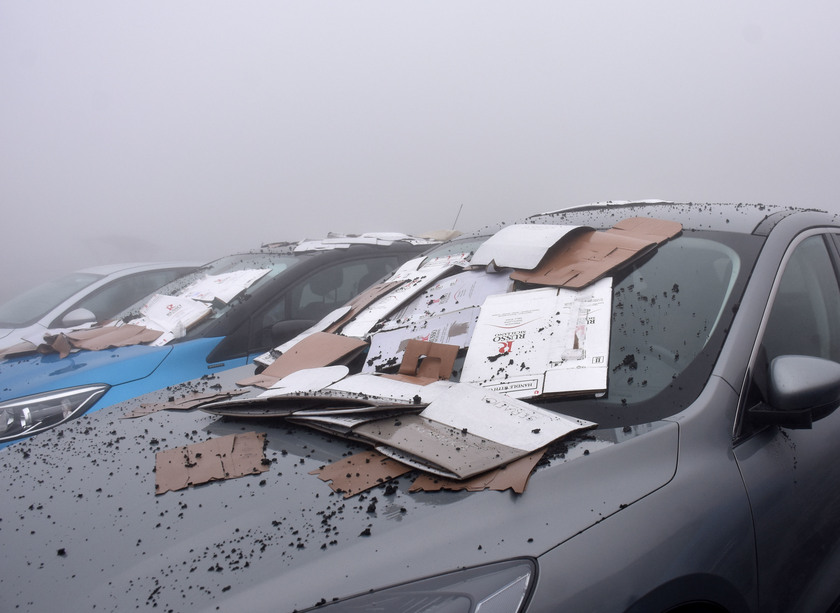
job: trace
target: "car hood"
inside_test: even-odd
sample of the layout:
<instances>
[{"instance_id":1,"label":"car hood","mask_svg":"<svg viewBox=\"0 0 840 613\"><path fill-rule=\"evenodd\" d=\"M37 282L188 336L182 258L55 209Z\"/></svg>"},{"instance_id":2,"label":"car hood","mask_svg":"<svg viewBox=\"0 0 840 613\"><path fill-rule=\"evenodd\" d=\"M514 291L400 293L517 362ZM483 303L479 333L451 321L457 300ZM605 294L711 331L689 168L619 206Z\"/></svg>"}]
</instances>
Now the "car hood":
<instances>
[{"instance_id":1,"label":"car hood","mask_svg":"<svg viewBox=\"0 0 840 613\"><path fill-rule=\"evenodd\" d=\"M34 355L0 361L0 400L6 400L31 394L93 383L104 383L112 386L147 377L155 370L171 351L172 347L150 347L145 344L98 351L77 351L62 359L58 354Z\"/></svg>"},{"instance_id":2,"label":"car hood","mask_svg":"<svg viewBox=\"0 0 840 613\"><path fill-rule=\"evenodd\" d=\"M506 492L408 492L416 472L345 499L310 472L364 448L345 440L278 420L221 419L199 411L164 411L132 419L121 419L127 409L147 401L148 397L108 408L0 451L5 497L0 555L0 610L24 603L32 609L106 610L152 606L183 611L208 610L290 611L459 568L519 557L537 557L667 483L676 470L678 425L666 421L617 430L594 430L571 437L543 459L521 495ZM154 494L156 452L246 430L266 433L267 472L158 495ZM633 478L627 478L626 465L634 465Z\"/></svg>"}]
</instances>

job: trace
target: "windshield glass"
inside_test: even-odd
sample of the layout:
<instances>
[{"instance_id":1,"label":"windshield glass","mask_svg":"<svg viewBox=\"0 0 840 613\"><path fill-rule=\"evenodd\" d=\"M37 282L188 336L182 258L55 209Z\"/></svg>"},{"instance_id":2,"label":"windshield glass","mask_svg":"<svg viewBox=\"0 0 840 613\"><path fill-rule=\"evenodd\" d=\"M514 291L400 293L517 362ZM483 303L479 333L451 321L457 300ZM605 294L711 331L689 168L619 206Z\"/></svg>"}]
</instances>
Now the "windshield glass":
<instances>
[{"instance_id":1,"label":"windshield glass","mask_svg":"<svg viewBox=\"0 0 840 613\"><path fill-rule=\"evenodd\" d=\"M158 290L156 296L177 297L196 304L201 311L198 321L188 324L186 334L182 339L201 337L200 331L207 322L217 319L251 296L278 275L296 265L302 258L289 253L258 252L232 255L214 261L195 272L177 279ZM146 297L115 317L127 322L141 322L152 327L156 324L147 322L144 317L154 318L148 308L154 298ZM213 285L218 286L223 285L224 289L212 290ZM243 277L236 274L248 272Z\"/></svg>"},{"instance_id":2,"label":"windshield glass","mask_svg":"<svg viewBox=\"0 0 840 613\"><path fill-rule=\"evenodd\" d=\"M665 244L645 260L618 274L614 279L607 393L598 398L557 400L541 399L540 403L568 414L595 421L604 426L629 425L651 421L677 413L693 401L708 379L763 239L751 236L721 233L696 232L684 235Z\"/></svg>"},{"instance_id":3,"label":"windshield glass","mask_svg":"<svg viewBox=\"0 0 840 613\"><path fill-rule=\"evenodd\" d=\"M479 359L488 363L483 385L502 391L529 384L534 378L525 374L526 363L507 359L505 343L532 343L531 356L544 356L553 365L579 359L581 377L586 375L587 364L607 360L607 392L576 391L544 393L531 399L539 405L604 425L622 425L652 421L678 412L696 397L708 377L734 312L733 305L738 301L763 238L730 233L685 231L681 236L667 242L643 258L613 271L612 290L606 293L607 308L612 298L608 356L587 355L583 337L580 351L564 349L562 357L550 357L556 350L550 340L557 332L542 328L535 338L522 332L510 332L501 325L505 316L515 325L514 318L538 312L538 301L547 291L520 281L513 286L513 292L530 292L518 302L506 302L490 344L479 345L474 331L467 352L461 351L455 363L453 380L459 380L461 372L468 372L476 382L468 351L479 351ZM413 308L428 310L441 299L443 282L437 282L411 304L388 317L379 328L385 333L399 335ZM451 244L428 254L429 259L472 251L485 239L476 237L475 244ZM370 362L377 368L387 365L377 344L371 351ZM506 273L488 276L501 285L508 279Z\"/></svg>"},{"instance_id":4,"label":"windshield glass","mask_svg":"<svg viewBox=\"0 0 840 613\"><path fill-rule=\"evenodd\" d=\"M0 305L0 327L18 327L28 325L37 321L54 308L81 290L99 280L103 276L87 273L74 273L38 286Z\"/></svg>"}]
</instances>

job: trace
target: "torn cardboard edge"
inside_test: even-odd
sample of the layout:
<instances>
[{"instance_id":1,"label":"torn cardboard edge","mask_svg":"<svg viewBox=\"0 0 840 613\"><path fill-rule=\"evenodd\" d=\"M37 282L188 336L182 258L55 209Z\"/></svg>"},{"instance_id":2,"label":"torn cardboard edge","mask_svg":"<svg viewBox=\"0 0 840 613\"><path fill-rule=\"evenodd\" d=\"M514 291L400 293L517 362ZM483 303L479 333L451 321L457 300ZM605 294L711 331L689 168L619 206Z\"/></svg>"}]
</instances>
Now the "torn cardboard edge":
<instances>
[{"instance_id":1,"label":"torn cardboard edge","mask_svg":"<svg viewBox=\"0 0 840 613\"><path fill-rule=\"evenodd\" d=\"M260 374L264 377L276 377L280 379L294 372L304 369L328 366L342 360L349 360L369 345L366 341L356 338L324 332L316 332L303 339L281 355Z\"/></svg>"},{"instance_id":2,"label":"torn cardboard edge","mask_svg":"<svg viewBox=\"0 0 840 613\"><path fill-rule=\"evenodd\" d=\"M141 404L139 407L120 416L121 419L129 419L149 415L164 410L191 410L199 407L204 404L228 399L246 393L246 390L232 390L227 392L192 392L177 399L173 397L168 402Z\"/></svg>"},{"instance_id":3,"label":"torn cardboard edge","mask_svg":"<svg viewBox=\"0 0 840 613\"><path fill-rule=\"evenodd\" d=\"M412 471L412 468L389 458L374 450L367 450L347 457L308 473L327 483L334 492L342 494L345 499L377 486Z\"/></svg>"},{"instance_id":4,"label":"torn cardboard edge","mask_svg":"<svg viewBox=\"0 0 840 613\"><path fill-rule=\"evenodd\" d=\"M390 458L375 450L367 450L344 458L309 473L326 482L333 491L349 498L412 472L413 468ZM544 454L546 449L540 449L535 452L499 468L491 470L470 479L458 481L423 473L417 476L410 487L409 492L434 492L443 490L476 492L485 490L502 491L510 489L519 494L524 493L529 478L535 467Z\"/></svg>"},{"instance_id":5,"label":"torn cardboard edge","mask_svg":"<svg viewBox=\"0 0 840 613\"><path fill-rule=\"evenodd\" d=\"M454 480L425 473L418 476L409 488L409 492L416 492L420 491L431 492L444 490L455 491L467 491L474 492L486 490L503 491L510 489L519 494L524 493L529 478L535 467L545 453L545 449L540 449L533 453L512 462L500 468L494 469L467 480Z\"/></svg>"},{"instance_id":6,"label":"torn cardboard edge","mask_svg":"<svg viewBox=\"0 0 840 613\"><path fill-rule=\"evenodd\" d=\"M265 433L248 432L243 434L234 434L211 439L200 443L166 450L156 453L155 462L155 494L159 495L169 491L176 491L208 482L235 478L267 471L269 463L264 454L266 439Z\"/></svg>"},{"instance_id":7,"label":"torn cardboard edge","mask_svg":"<svg viewBox=\"0 0 840 613\"><path fill-rule=\"evenodd\" d=\"M680 223L648 218L630 218L620 222L608 231L588 230L567 235L546 251L538 266L528 270L519 269L510 274L511 279L530 284L580 289L600 279L619 266L627 265L655 249L662 243L679 234L683 230Z\"/></svg>"},{"instance_id":8,"label":"torn cardboard edge","mask_svg":"<svg viewBox=\"0 0 840 613\"><path fill-rule=\"evenodd\" d=\"M424 385L440 380L450 380L455 361L459 350L459 346L410 339L407 343L398 374L383 374L382 376L387 378Z\"/></svg>"}]
</instances>

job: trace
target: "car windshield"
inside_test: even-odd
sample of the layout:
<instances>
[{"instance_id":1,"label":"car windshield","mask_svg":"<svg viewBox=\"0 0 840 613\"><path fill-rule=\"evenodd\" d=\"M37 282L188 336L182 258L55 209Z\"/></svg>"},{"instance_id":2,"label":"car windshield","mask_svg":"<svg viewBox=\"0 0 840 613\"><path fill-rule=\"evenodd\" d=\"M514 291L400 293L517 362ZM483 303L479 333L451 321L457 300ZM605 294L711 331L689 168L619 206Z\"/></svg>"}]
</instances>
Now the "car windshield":
<instances>
[{"instance_id":1,"label":"car windshield","mask_svg":"<svg viewBox=\"0 0 840 613\"><path fill-rule=\"evenodd\" d=\"M616 270L612 280L612 314L609 336L607 391L599 393L563 392L536 396L532 401L547 408L604 425L623 425L652 421L678 412L694 399L707 379L719 350L763 239L736 233L684 231L682 235L664 244L643 258ZM519 376L526 364L491 355L486 358L493 377L502 387ZM427 262L439 261L460 254L473 252L487 237L452 242L427 254ZM433 304L441 290L435 285L415 301L419 304ZM384 330L398 328L406 311L400 310L384 321ZM549 332L534 344L533 354L550 353ZM466 362L463 353L455 362L454 373L461 373ZM533 290L536 286L518 281L513 291ZM500 334L493 339L499 344L507 338ZM477 346L474 335L470 348ZM564 355L560 361L572 359Z\"/></svg>"},{"instance_id":2,"label":"car windshield","mask_svg":"<svg viewBox=\"0 0 840 613\"><path fill-rule=\"evenodd\" d=\"M39 320L52 309L78 292L99 280L103 276L89 273L73 273L35 287L23 293L0 305L0 327L19 327L31 324Z\"/></svg>"},{"instance_id":3,"label":"car windshield","mask_svg":"<svg viewBox=\"0 0 840 613\"><path fill-rule=\"evenodd\" d=\"M763 240L758 237L729 233L690 232L665 244L644 260L621 272L614 278L607 392L599 397L585 399L540 399L540 404L567 414L595 421L604 426L619 426L648 422L677 413L696 398L710 374Z\"/></svg>"},{"instance_id":4,"label":"car windshield","mask_svg":"<svg viewBox=\"0 0 840 613\"><path fill-rule=\"evenodd\" d=\"M244 292L236 293L236 297L230 301L215 299L211 296L201 298L202 303L212 307L209 313L202 317L200 324L190 328L182 339L187 339L200 337L205 324L220 317L255 293L279 274L295 266L303 258L288 252L255 252L227 256L214 261L192 273L174 280L157 291L156 295L182 297L194 295L201 282L210 277L221 278L225 274L249 271L255 271L256 280L247 280ZM150 301L148 296L114 317L128 322L142 317L141 309Z\"/></svg>"}]
</instances>

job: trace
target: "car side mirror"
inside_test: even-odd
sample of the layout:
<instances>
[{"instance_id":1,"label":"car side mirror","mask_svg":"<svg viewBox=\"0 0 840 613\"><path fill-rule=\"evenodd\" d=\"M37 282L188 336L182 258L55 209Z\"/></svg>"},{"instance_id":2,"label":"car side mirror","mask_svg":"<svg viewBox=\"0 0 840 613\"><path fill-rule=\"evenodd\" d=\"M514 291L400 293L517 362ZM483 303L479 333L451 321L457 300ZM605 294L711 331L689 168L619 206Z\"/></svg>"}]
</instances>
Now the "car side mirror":
<instances>
[{"instance_id":1,"label":"car side mirror","mask_svg":"<svg viewBox=\"0 0 840 613\"><path fill-rule=\"evenodd\" d=\"M84 308L78 308L71 311L64 316L61 321L63 326L69 328L80 326L89 323L93 323L97 321L96 315L88 309Z\"/></svg>"},{"instance_id":2,"label":"car side mirror","mask_svg":"<svg viewBox=\"0 0 840 613\"><path fill-rule=\"evenodd\" d=\"M840 405L840 363L816 357L794 355L784 355L773 359L769 366L768 403L751 408L749 412L751 419L757 424L771 424L793 429L810 428L813 422L827 416Z\"/></svg>"}]
</instances>

